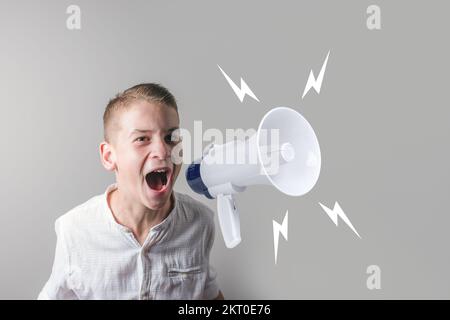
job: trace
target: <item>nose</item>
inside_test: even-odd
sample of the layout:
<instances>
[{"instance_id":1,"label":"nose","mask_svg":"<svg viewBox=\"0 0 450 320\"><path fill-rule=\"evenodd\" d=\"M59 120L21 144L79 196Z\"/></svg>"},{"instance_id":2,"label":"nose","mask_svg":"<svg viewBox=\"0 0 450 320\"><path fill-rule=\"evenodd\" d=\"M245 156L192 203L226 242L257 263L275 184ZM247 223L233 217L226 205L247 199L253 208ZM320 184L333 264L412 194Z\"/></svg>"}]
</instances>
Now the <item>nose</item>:
<instances>
[{"instance_id":1,"label":"nose","mask_svg":"<svg viewBox=\"0 0 450 320\"><path fill-rule=\"evenodd\" d=\"M152 157L155 158L159 159L164 160L170 157L170 151L169 147L162 138L156 138L158 139L154 139L151 152Z\"/></svg>"}]
</instances>

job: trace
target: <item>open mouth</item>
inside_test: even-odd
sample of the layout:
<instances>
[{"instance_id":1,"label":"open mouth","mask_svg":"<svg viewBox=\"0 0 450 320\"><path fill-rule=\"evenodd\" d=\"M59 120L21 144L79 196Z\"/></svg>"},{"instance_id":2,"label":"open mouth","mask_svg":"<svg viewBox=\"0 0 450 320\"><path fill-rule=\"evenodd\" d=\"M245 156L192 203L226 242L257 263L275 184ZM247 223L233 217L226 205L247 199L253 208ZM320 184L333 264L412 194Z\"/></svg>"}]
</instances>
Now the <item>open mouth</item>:
<instances>
[{"instance_id":1,"label":"open mouth","mask_svg":"<svg viewBox=\"0 0 450 320\"><path fill-rule=\"evenodd\" d=\"M171 172L169 168L159 168L161 169L156 169L146 174L145 178L148 185L150 189L157 191L159 191L163 190L166 186L169 180Z\"/></svg>"}]
</instances>

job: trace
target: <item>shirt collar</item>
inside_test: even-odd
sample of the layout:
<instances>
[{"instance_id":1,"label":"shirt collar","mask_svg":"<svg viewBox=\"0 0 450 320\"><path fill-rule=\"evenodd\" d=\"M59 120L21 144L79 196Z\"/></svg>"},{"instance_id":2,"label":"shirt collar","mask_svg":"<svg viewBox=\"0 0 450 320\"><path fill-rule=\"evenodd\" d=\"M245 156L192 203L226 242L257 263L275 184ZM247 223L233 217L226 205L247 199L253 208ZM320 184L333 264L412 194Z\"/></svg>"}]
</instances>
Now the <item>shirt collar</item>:
<instances>
[{"instance_id":1,"label":"shirt collar","mask_svg":"<svg viewBox=\"0 0 450 320\"><path fill-rule=\"evenodd\" d=\"M150 233L153 232L159 232L167 229L168 230L174 219L177 211L177 207L179 206L179 202L178 195L175 191L172 190L171 198L172 196L174 201L174 206L165 219L158 224L154 226L150 229ZM131 231L127 227L122 225L115 220L107 199L109 193L116 189L117 189L117 183L112 183L114 184L109 185L103 195L103 202L109 223L113 226L124 232L128 232Z\"/></svg>"}]
</instances>

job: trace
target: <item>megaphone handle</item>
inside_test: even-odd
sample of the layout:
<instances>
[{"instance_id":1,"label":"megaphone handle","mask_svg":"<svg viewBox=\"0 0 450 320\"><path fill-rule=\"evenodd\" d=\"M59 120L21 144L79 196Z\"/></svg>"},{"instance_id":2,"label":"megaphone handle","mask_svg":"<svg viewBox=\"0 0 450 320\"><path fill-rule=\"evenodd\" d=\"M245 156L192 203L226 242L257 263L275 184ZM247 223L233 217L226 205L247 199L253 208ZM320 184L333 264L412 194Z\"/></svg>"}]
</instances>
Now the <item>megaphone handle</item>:
<instances>
[{"instance_id":1,"label":"megaphone handle","mask_svg":"<svg viewBox=\"0 0 450 320\"><path fill-rule=\"evenodd\" d=\"M239 213L238 212L235 205L233 196L230 194L218 194L217 197L218 213L219 221L222 233L225 243L228 248L233 248L241 242Z\"/></svg>"}]
</instances>

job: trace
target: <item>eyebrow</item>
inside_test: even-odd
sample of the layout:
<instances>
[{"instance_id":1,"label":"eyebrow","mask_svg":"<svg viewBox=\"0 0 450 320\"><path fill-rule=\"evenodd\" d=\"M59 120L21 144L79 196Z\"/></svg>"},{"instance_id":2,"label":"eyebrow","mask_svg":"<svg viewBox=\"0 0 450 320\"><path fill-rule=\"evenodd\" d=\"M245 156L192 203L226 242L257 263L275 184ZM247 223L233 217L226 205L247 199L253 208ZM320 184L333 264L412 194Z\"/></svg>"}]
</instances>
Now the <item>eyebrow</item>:
<instances>
[{"instance_id":1,"label":"eyebrow","mask_svg":"<svg viewBox=\"0 0 450 320\"><path fill-rule=\"evenodd\" d=\"M143 133L152 132L152 130L148 129L134 129L130 132L129 136L130 138L133 134L138 133ZM178 127L174 127L170 128L165 131L170 132L171 132L176 130L180 128Z\"/></svg>"}]
</instances>

